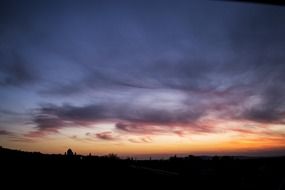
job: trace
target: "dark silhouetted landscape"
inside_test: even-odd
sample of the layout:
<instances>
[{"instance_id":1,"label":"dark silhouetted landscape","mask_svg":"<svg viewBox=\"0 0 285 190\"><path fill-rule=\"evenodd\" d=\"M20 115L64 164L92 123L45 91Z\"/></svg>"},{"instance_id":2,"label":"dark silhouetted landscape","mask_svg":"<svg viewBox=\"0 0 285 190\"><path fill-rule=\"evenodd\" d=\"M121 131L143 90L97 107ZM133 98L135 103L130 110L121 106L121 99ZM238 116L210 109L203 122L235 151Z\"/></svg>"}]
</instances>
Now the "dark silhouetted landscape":
<instances>
[{"instance_id":1,"label":"dark silhouetted landscape","mask_svg":"<svg viewBox=\"0 0 285 190\"><path fill-rule=\"evenodd\" d=\"M0 0L0 179L1 189L60 189L112 189L117 190L126 189L221 190L285 190L285 23L285 3L275 1L243 0L211 0L205 1L195 0Z\"/></svg>"},{"instance_id":2,"label":"dark silhouetted landscape","mask_svg":"<svg viewBox=\"0 0 285 190\"><path fill-rule=\"evenodd\" d=\"M80 155L76 155L70 150L63 154L44 154L37 152L27 152L2 148L0 150L0 156L2 168L0 171L6 173L4 178L21 179L32 179L49 185L58 183L67 185L68 186L79 185L83 187L94 187L104 184L106 188L115 185L119 188L122 187L131 187L133 183L140 187L151 187L155 186L166 187L184 187L187 189L235 189L239 190L246 189L282 190L285 189L285 177L284 173L285 169L285 157L259 157L203 156L194 156L178 157L174 156L167 159L155 160L136 160L132 158L121 159L116 154L111 154L104 156L94 156L90 155L86 156ZM32 182L26 181L27 184L33 185Z\"/></svg>"}]
</instances>

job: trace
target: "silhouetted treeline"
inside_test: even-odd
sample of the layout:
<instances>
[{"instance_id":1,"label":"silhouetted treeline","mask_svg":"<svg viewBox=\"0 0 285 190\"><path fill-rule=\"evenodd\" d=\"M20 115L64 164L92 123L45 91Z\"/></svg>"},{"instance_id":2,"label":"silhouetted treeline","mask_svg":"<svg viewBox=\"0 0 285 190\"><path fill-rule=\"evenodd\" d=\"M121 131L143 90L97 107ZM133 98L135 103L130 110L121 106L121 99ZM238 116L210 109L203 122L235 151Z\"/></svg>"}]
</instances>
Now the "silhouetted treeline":
<instances>
[{"instance_id":1,"label":"silhouetted treeline","mask_svg":"<svg viewBox=\"0 0 285 190\"><path fill-rule=\"evenodd\" d=\"M13 150L1 147L0 148L0 159L2 160L11 161L15 160L16 161L33 161L52 160L57 161L64 160L62 161L69 160L116 160L120 160L120 159L117 155L113 154L111 154L103 156L94 156L90 155L86 156L74 154L70 148L65 154L43 154L39 152L29 152L18 150Z\"/></svg>"},{"instance_id":2,"label":"silhouetted treeline","mask_svg":"<svg viewBox=\"0 0 285 190\"><path fill-rule=\"evenodd\" d=\"M72 185L70 182L84 186L96 186L106 180L110 182L104 183L105 187L115 185L119 188L128 186L133 187L129 184L135 183L140 187L151 188L157 185L161 188L166 187L193 189L231 189L237 190L248 189L285 190L285 157L264 157L262 158L254 157L207 156L199 157L195 156L179 157L173 156L168 159L156 160L136 160L132 158L120 159L116 154L111 154L104 156L94 156L90 155L86 156L78 155L70 151L63 154L44 154L37 152L26 152L0 148L0 159L2 167L2 172L6 178L13 179L19 179L27 177L44 182L47 179L55 183L65 183ZM27 171L32 172L28 176Z\"/></svg>"}]
</instances>

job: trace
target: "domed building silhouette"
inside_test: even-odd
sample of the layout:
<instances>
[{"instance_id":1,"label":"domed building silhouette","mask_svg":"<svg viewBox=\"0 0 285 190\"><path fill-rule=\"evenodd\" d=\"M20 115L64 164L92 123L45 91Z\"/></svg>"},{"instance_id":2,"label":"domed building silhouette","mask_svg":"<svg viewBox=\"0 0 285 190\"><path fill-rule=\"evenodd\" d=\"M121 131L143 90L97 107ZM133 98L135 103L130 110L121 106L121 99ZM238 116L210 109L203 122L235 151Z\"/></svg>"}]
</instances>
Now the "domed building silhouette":
<instances>
[{"instance_id":1,"label":"domed building silhouette","mask_svg":"<svg viewBox=\"0 0 285 190\"><path fill-rule=\"evenodd\" d=\"M72 157L74 155L73 151L69 148L66 153L67 156Z\"/></svg>"}]
</instances>

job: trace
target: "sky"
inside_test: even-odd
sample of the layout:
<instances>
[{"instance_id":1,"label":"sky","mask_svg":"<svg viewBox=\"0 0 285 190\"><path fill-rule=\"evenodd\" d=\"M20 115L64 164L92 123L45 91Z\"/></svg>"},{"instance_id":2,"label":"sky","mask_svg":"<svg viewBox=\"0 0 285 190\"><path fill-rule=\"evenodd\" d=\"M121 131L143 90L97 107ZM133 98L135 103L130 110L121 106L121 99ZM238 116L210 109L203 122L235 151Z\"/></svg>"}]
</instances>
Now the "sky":
<instances>
[{"instance_id":1,"label":"sky","mask_svg":"<svg viewBox=\"0 0 285 190\"><path fill-rule=\"evenodd\" d=\"M64 153L68 147L81 154L90 153L100 155L115 153L122 156L169 155L177 154L186 155L253 155L270 156L285 154L285 16L285 7L263 4L220 1L145 0L63 1L2 0L0 4L0 145L9 148L48 153Z\"/></svg>"}]
</instances>

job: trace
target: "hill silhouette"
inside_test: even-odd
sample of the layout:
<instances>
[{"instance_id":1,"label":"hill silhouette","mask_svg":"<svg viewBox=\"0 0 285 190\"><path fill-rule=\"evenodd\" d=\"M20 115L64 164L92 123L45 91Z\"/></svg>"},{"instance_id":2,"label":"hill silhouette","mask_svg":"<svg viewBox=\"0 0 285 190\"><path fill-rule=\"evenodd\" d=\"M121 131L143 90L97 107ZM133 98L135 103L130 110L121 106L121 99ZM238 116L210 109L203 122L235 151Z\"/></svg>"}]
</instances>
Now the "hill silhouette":
<instances>
[{"instance_id":1,"label":"hill silhouette","mask_svg":"<svg viewBox=\"0 0 285 190\"><path fill-rule=\"evenodd\" d=\"M2 167L3 181L6 179L20 179L31 185L34 180L46 185L57 184L63 184L66 186L80 185L82 188L87 187L95 187L103 185L106 187L115 186L118 188L125 187L123 188L136 187L131 185L134 183L139 187L151 188L155 186L164 187L195 189L267 189L281 190L285 189L285 157L274 157L264 158L219 156L199 157L195 156L179 157L174 156L163 160L136 160L131 158L125 159L120 159L117 155L113 154L102 156L94 156L90 155L86 156L81 155L77 155L70 150L64 154L43 154L39 152L26 152L17 150L13 150L0 147L0 159Z\"/></svg>"}]
</instances>

